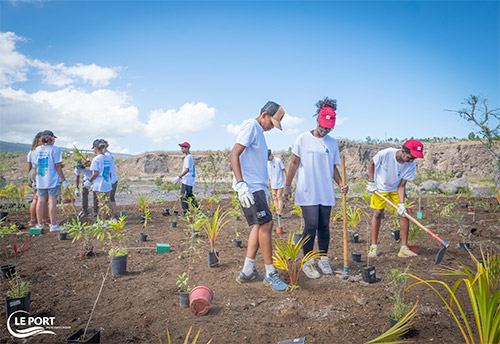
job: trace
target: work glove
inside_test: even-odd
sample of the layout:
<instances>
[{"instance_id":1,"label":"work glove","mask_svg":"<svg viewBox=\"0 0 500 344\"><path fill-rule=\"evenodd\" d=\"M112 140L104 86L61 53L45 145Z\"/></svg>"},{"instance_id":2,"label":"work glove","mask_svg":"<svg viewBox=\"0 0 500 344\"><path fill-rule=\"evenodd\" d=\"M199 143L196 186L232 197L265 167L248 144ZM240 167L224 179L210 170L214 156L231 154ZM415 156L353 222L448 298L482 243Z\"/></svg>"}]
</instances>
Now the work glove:
<instances>
[{"instance_id":1,"label":"work glove","mask_svg":"<svg viewBox=\"0 0 500 344\"><path fill-rule=\"evenodd\" d=\"M63 192L65 192L68 188L69 187L67 182L65 179L63 182L62 180L62 184L61 182L63 188Z\"/></svg>"},{"instance_id":2,"label":"work glove","mask_svg":"<svg viewBox=\"0 0 500 344\"><path fill-rule=\"evenodd\" d=\"M368 181L367 187L367 191L372 193L376 191L376 189L375 182L372 182Z\"/></svg>"},{"instance_id":3,"label":"work glove","mask_svg":"<svg viewBox=\"0 0 500 344\"><path fill-rule=\"evenodd\" d=\"M266 199L266 200L268 203L269 205L270 203L272 199L272 198L271 194L267 188L263 191L265 191Z\"/></svg>"},{"instance_id":4,"label":"work glove","mask_svg":"<svg viewBox=\"0 0 500 344\"><path fill-rule=\"evenodd\" d=\"M174 184L177 184L180 180L180 178L178 176L174 178L170 181Z\"/></svg>"},{"instance_id":5,"label":"work glove","mask_svg":"<svg viewBox=\"0 0 500 344\"><path fill-rule=\"evenodd\" d=\"M75 193L76 196L79 197L80 197L80 193L81 195L79 188L76 188Z\"/></svg>"},{"instance_id":6,"label":"work glove","mask_svg":"<svg viewBox=\"0 0 500 344\"><path fill-rule=\"evenodd\" d=\"M86 189L91 190L93 183L88 180L83 183L83 187L88 188Z\"/></svg>"},{"instance_id":7,"label":"work glove","mask_svg":"<svg viewBox=\"0 0 500 344\"><path fill-rule=\"evenodd\" d=\"M245 181L241 181L236 184L234 188L238 195L239 200L241 205L245 208L249 208L251 205L255 204L255 201L253 195L250 191L246 182Z\"/></svg>"},{"instance_id":8,"label":"work glove","mask_svg":"<svg viewBox=\"0 0 500 344\"><path fill-rule=\"evenodd\" d=\"M407 213L406 207L404 203L398 203L398 209L397 211L398 215L402 216Z\"/></svg>"}]
</instances>

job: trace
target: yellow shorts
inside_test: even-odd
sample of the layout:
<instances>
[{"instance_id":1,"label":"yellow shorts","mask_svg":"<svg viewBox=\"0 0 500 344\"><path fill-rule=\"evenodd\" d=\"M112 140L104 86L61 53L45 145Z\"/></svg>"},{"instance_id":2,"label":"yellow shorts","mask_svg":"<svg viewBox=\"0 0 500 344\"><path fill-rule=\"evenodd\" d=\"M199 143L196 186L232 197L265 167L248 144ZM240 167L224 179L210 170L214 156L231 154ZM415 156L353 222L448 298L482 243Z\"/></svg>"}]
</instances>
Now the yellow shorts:
<instances>
[{"instance_id":1,"label":"yellow shorts","mask_svg":"<svg viewBox=\"0 0 500 344\"><path fill-rule=\"evenodd\" d=\"M371 202L370 207L374 209L384 209L388 207L391 209L394 209L389 205L387 205L386 201L374 193L373 193L371 198ZM387 198L393 203L397 205L399 202L399 197L398 192L380 192L380 194ZM405 200L405 206L406 204L406 198Z\"/></svg>"}]
</instances>

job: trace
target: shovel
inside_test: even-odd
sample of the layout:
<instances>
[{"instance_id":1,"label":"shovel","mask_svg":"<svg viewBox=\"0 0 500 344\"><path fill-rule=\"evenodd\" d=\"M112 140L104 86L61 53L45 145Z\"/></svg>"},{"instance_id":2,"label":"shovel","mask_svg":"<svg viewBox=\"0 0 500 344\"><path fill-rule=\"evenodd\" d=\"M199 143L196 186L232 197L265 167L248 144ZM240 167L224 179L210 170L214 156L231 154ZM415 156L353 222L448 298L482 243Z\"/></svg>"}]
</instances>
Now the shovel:
<instances>
[{"instance_id":1,"label":"shovel","mask_svg":"<svg viewBox=\"0 0 500 344\"><path fill-rule=\"evenodd\" d=\"M335 271L336 273L343 274L347 274L349 271L349 267L347 263L347 233L346 210L346 194L342 193L343 209L343 251L344 265L343 270ZM345 161L344 156L341 156L342 181L342 187L344 187L346 182L345 175Z\"/></svg>"},{"instance_id":2,"label":"shovel","mask_svg":"<svg viewBox=\"0 0 500 344\"><path fill-rule=\"evenodd\" d=\"M440 264L443 258L447 248L449 247L449 243L444 240L440 238L435 234L424 226L419 222L407 213L403 214L407 219L411 221L416 225L423 230L428 234L435 239L443 246L439 251L436 257L435 265L436 264ZM388 199L382 195L377 191L374 191L374 193L385 201L395 209L399 209L398 206L393 203Z\"/></svg>"}]
</instances>

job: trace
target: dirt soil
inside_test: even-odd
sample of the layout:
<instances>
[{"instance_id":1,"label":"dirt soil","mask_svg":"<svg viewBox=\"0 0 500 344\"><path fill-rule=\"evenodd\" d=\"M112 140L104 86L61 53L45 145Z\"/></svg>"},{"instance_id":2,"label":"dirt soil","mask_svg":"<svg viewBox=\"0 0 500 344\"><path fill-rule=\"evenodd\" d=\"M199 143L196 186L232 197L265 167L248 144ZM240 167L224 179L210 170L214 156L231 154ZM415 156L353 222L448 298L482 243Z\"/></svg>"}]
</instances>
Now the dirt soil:
<instances>
[{"instance_id":1,"label":"dirt soil","mask_svg":"<svg viewBox=\"0 0 500 344\"><path fill-rule=\"evenodd\" d=\"M152 221L143 229L136 206L123 206L118 210L127 212L127 226L134 238L128 242L129 252L126 276L108 276L91 322L91 327L102 328L101 343L158 343L158 333L166 344L167 327L174 343L183 343L190 326L195 330L202 328L198 343L206 343L214 336L212 343L276 343L281 340L305 337L309 343L363 343L376 337L389 328L388 314L391 304L384 275L392 268L404 269L409 264L411 273L426 279L437 277L432 275L436 255L441 246L427 234L419 238L420 256L409 259L397 258L399 244L391 239L386 219L381 230L379 247L382 255L374 261L378 282L369 284L362 281L358 267L366 261L369 220L368 215L359 226L361 243L357 244L348 243L348 250L363 250L362 263L352 263L349 258L349 275L322 275L320 279L310 280L301 273L299 282L300 288L291 292L275 292L261 282L240 285L235 281L244 260L249 229L245 221L231 221L222 231L216 243L221 259L219 267L208 268L206 252L209 245L203 232L192 266L190 285L206 285L214 291L214 297L209 313L204 316L194 316L188 308L180 308L176 285L177 276L188 269L189 259L184 242L189 241L185 222L179 219L177 228L171 228L169 222L174 216L161 216L162 210L172 204L152 206ZM18 257L17 263L21 276L31 282L31 315L55 317L56 335L39 335L25 340L12 338L7 331L5 309L0 313L0 343L61 343L72 333L85 326L109 264L106 248L96 244L96 256L81 260L76 257L81 244L70 240L59 241L56 234L45 229L41 236L33 236L27 246L29 250ZM411 333L413 341L417 343L464 343L463 339L453 319L439 298L428 287L418 286L406 294L407 300L419 302L419 312ZM465 215L465 225L478 229L472 239L474 254L479 254L479 244L499 252L499 211L492 213L477 212L474 224L466 209L460 209ZM453 256L471 265L468 253L459 249L455 225L441 220L438 227L434 220L424 220L438 234L451 243L442 264L457 266ZM334 270L343 270L342 222L331 223L331 241L329 254ZM13 244L22 245L29 236L8 235L0 239L2 252L0 264L14 263ZM300 227L301 220L288 206L282 219L285 234L273 234L274 238L285 238ZM27 210L9 213L7 222L18 221L26 225L29 218ZM156 254L155 243L170 243L171 253ZM232 247L235 229L242 234L243 248ZM257 269L264 273L264 265L260 253L255 261ZM148 242L138 242L139 232L148 233ZM1 280L1 293L5 295L8 285L6 280ZM424 208L424 219L431 219L430 209ZM452 285L455 279L451 277L438 277ZM362 200L357 203L363 210L370 212ZM283 280L288 281L286 271L279 271ZM443 198L442 205L455 200ZM465 301L465 294L463 289L460 295Z\"/></svg>"}]
</instances>

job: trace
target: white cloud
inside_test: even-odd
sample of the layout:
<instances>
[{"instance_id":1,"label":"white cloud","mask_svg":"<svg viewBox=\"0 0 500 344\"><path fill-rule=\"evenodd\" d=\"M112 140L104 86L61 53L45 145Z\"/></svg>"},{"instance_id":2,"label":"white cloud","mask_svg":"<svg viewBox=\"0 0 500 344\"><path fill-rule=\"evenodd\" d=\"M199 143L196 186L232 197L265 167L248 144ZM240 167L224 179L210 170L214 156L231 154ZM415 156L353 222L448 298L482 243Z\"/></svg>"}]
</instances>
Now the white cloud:
<instances>
[{"instance_id":1,"label":"white cloud","mask_svg":"<svg viewBox=\"0 0 500 344\"><path fill-rule=\"evenodd\" d=\"M336 117L336 125L335 123L336 127L338 124L339 126L344 124L345 122L349 120L349 118L347 117Z\"/></svg>"},{"instance_id":2,"label":"white cloud","mask_svg":"<svg viewBox=\"0 0 500 344\"><path fill-rule=\"evenodd\" d=\"M12 32L0 32L0 87L14 83L27 80L28 64L28 59L22 54L16 51L15 50L15 45L17 41L23 41L23 39Z\"/></svg>"},{"instance_id":3,"label":"white cloud","mask_svg":"<svg viewBox=\"0 0 500 344\"><path fill-rule=\"evenodd\" d=\"M177 134L198 132L206 130L212 126L212 121L215 117L215 109L202 102L194 103L183 104L179 110L170 109L165 111L161 109L155 110L150 113L148 120L144 128L146 135L152 139L156 144L171 138Z\"/></svg>"},{"instance_id":4,"label":"white cloud","mask_svg":"<svg viewBox=\"0 0 500 344\"><path fill-rule=\"evenodd\" d=\"M301 131L298 127L305 121L304 118L292 116L286 113L281 122L281 126L283 130L281 131L274 129L265 133L268 135L275 135L280 134L291 135L295 135ZM226 131L231 134L238 135L243 125L243 122L239 124L230 124L226 126Z\"/></svg>"},{"instance_id":5,"label":"white cloud","mask_svg":"<svg viewBox=\"0 0 500 344\"><path fill-rule=\"evenodd\" d=\"M288 128L292 128L298 126L304 122L305 121L304 118L292 116L286 113L282 120L282 127L283 129Z\"/></svg>"},{"instance_id":6,"label":"white cloud","mask_svg":"<svg viewBox=\"0 0 500 344\"><path fill-rule=\"evenodd\" d=\"M243 123L237 125L231 124L230 124L226 126L226 131L229 133L237 136L241 130Z\"/></svg>"}]
</instances>

